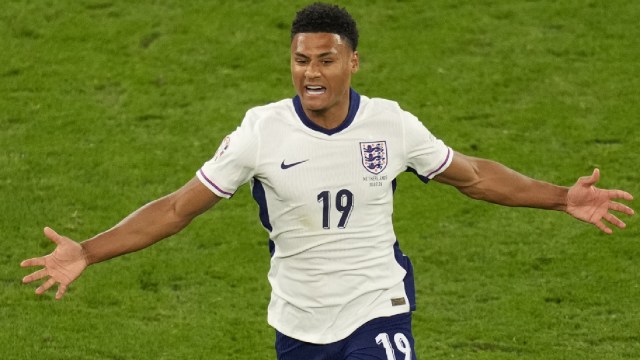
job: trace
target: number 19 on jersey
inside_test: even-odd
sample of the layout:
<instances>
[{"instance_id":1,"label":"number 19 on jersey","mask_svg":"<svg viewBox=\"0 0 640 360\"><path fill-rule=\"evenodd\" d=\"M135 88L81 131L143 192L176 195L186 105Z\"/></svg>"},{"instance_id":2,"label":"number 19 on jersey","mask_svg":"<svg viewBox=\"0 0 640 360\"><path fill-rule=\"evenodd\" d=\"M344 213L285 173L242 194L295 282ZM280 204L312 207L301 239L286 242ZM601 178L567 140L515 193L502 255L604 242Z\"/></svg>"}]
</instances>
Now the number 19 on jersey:
<instances>
[{"instance_id":1,"label":"number 19 on jersey","mask_svg":"<svg viewBox=\"0 0 640 360\"><path fill-rule=\"evenodd\" d=\"M353 193L346 189L340 189L335 196L335 210L341 214L337 226L338 228L343 229L346 227L354 205ZM325 229L331 229L331 213L333 212L332 205L332 193L329 191L323 191L317 195L317 200L322 206L322 227Z\"/></svg>"}]
</instances>

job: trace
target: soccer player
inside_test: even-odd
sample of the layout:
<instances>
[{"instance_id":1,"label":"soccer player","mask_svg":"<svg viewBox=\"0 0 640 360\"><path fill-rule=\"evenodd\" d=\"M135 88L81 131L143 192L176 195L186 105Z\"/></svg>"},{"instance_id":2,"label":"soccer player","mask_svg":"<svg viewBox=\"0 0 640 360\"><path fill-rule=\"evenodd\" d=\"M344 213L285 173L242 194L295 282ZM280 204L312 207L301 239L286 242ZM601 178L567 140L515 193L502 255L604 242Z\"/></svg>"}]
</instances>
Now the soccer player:
<instances>
[{"instance_id":1,"label":"soccer player","mask_svg":"<svg viewBox=\"0 0 640 360\"><path fill-rule=\"evenodd\" d=\"M581 178L572 187L564 187L528 178L496 162L467 156L454 151L429 132L417 118L392 101L365 97L351 87L351 78L359 70L358 35L355 22L345 9L317 2L297 12L291 28L291 74L297 96L248 110L240 126L223 140L216 154L198 170L195 177L177 191L143 206L109 230L81 243L73 241L48 228L43 232L58 246L50 255L23 261L22 266L45 266L22 279L25 283L48 278L35 292L40 295L58 283L56 298L60 299L73 281L90 265L147 247L182 230L198 215L208 210L223 198L230 198L241 184L250 182L253 196L259 205L261 222L270 236L271 266L268 276L272 289L267 321L276 329L276 351L279 359L396 359L415 359L410 315L415 303L412 266L400 249L392 226L392 204L396 177L407 169L426 182L431 180L453 186L469 197L508 206L520 206L563 211L580 220L593 224L606 233L613 232L605 221L622 229L626 225L610 211L632 215L634 210L612 199L633 200L628 192L595 188L600 172Z\"/></svg>"}]
</instances>

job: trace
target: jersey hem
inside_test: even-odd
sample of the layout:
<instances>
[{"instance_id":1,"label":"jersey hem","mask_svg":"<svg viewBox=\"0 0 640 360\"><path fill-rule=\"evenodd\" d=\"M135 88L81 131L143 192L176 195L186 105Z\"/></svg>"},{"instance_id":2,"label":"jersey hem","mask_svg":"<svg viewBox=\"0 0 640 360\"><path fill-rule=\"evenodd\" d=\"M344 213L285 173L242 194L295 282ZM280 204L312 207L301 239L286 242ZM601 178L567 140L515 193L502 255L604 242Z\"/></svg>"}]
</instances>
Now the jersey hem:
<instances>
[{"instance_id":1,"label":"jersey hem","mask_svg":"<svg viewBox=\"0 0 640 360\"><path fill-rule=\"evenodd\" d=\"M292 332L285 330L274 320L269 317L268 320L269 325L279 332L291 338L301 341L313 344L325 345L337 342L343 340L348 337L365 324L370 321L378 318L382 318L411 312L409 305L408 305L386 310L373 312L368 316L363 318L358 322L342 331L336 332L326 336L315 336L311 334L295 334Z\"/></svg>"}]
</instances>

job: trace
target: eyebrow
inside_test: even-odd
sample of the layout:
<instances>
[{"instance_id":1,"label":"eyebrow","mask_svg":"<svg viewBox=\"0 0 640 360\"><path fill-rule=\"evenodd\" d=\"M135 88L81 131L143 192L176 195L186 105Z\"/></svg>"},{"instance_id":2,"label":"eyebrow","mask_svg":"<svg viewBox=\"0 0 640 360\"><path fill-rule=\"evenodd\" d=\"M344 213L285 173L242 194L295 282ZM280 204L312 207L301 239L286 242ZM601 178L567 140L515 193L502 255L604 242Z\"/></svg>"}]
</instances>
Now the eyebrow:
<instances>
[{"instance_id":1,"label":"eyebrow","mask_svg":"<svg viewBox=\"0 0 640 360\"><path fill-rule=\"evenodd\" d=\"M325 57L333 55L335 55L335 52L331 52L331 51L329 52L325 52L318 55L317 57ZM294 55L298 57L309 58L311 58L310 57L304 54L299 52L295 52Z\"/></svg>"}]
</instances>

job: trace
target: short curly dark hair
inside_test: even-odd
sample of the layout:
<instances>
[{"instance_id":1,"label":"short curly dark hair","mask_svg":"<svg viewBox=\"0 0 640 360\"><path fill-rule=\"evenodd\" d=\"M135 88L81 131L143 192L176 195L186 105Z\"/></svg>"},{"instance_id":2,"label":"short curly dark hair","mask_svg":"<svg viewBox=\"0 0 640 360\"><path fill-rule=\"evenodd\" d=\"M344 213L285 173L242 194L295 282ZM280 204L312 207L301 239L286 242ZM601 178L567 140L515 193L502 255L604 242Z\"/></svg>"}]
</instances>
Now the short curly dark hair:
<instances>
[{"instance_id":1,"label":"short curly dark hair","mask_svg":"<svg viewBox=\"0 0 640 360\"><path fill-rule=\"evenodd\" d=\"M297 33L316 33L323 32L337 34L347 40L353 50L357 50L358 40L358 32L355 20L351 16L345 9L338 6L324 3L316 2L304 8L297 12L291 28L291 41Z\"/></svg>"}]
</instances>

